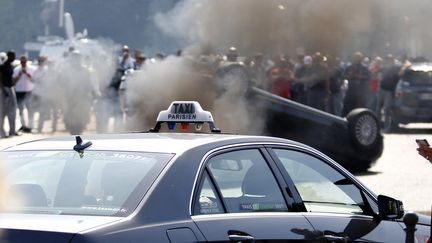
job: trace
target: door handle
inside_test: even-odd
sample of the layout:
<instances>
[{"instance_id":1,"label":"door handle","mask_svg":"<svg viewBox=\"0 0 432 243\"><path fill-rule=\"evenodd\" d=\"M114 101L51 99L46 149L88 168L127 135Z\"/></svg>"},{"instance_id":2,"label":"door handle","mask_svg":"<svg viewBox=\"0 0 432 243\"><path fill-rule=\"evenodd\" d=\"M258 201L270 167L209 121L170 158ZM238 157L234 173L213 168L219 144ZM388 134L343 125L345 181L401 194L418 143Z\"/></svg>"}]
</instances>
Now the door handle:
<instances>
[{"instance_id":1,"label":"door handle","mask_svg":"<svg viewBox=\"0 0 432 243\"><path fill-rule=\"evenodd\" d=\"M331 235L324 235L323 238L328 242L333 242L340 243L338 242L344 243L348 242L348 239L346 237Z\"/></svg>"},{"instance_id":2,"label":"door handle","mask_svg":"<svg viewBox=\"0 0 432 243\"><path fill-rule=\"evenodd\" d=\"M254 237L246 233L239 231L230 230L229 232L228 230L228 236L230 240L230 241L235 242L254 242Z\"/></svg>"}]
</instances>

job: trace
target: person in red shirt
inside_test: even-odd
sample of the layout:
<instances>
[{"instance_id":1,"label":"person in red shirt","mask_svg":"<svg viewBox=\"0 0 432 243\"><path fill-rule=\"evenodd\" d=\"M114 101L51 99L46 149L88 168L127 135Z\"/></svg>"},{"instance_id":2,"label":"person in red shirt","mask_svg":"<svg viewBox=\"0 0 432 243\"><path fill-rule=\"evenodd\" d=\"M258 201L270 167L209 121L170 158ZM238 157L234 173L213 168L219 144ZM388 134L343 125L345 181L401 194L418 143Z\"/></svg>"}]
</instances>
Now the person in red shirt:
<instances>
[{"instance_id":1,"label":"person in red shirt","mask_svg":"<svg viewBox=\"0 0 432 243\"><path fill-rule=\"evenodd\" d=\"M286 62L288 62L284 59L281 59L277 65L271 69L270 74L270 78L272 86L271 88L272 92L273 93L279 96L289 99L291 99L291 82L293 78L293 73Z\"/></svg>"},{"instance_id":2,"label":"person in red shirt","mask_svg":"<svg viewBox=\"0 0 432 243\"><path fill-rule=\"evenodd\" d=\"M382 63L383 61L381 57L376 57L371 63L369 67L369 70L371 74L371 76L368 87L369 89L368 97L369 95L367 107L372 110L377 114L378 114L379 110L378 98L379 92L379 88L382 76Z\"/></svg>"}]
</instances>

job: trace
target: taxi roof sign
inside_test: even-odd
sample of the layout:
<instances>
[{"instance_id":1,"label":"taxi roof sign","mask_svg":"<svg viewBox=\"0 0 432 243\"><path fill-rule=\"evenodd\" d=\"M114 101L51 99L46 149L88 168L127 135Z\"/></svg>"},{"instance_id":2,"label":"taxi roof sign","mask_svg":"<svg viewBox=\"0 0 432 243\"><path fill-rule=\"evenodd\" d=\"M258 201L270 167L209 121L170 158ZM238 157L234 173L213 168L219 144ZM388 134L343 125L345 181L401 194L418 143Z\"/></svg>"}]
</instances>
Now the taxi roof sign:
<instances>
[{"instance_id":1,"label":"taxi roof sign","mask_svg":"<svg viewBox=\"0 0 432 243\"><path fill-rule=\"evenodd\" d=\"M168 109L159 113L157 120L159 122L214 122L211 112L206 111L205 112L197 101L175 101L171 103Z\"/></svg>"},{"instance_id":2,"label":"taxi roof sign","mask_svg":"<svg viewBox=\"0 0 432 243\"><path fill-rule=\"evenodd\" d=\"M157 123L154 129L150 130L153 132L159 132L162 123L193 123L197 124L208 123L212 132L216 132L220 133L220 130L215 127L213 118L212 114L208 111L203 110L199 102L195 101L175 101L170 104L168 109L160 112L157 118Z\"/></svg>"}]
</instances>

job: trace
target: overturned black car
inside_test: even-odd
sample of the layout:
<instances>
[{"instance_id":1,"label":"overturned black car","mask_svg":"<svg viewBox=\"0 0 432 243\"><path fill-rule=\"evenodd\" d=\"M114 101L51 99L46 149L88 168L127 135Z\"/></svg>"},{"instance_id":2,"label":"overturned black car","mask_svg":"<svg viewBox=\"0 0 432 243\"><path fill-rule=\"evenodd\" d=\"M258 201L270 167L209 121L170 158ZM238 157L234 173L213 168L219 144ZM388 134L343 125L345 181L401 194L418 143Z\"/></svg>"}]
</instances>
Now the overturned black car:
<instances>
[{"instance_id":1,"label":"overturned black car","mask_svg":"<svg viewBox=\"0 0 432 243\"><path fill-rule=\"evenodd\" d=\"M323 152L351 171L365 171L381 156L383 149L383 139L378 121L374 113L370 110L361 108L351 111L345 119L275 95L255 87L251 87L249 93L249 98L260 103L267 116L266 128L269 135L295 140L316 148Z\"/></svg>"}]
</instances>

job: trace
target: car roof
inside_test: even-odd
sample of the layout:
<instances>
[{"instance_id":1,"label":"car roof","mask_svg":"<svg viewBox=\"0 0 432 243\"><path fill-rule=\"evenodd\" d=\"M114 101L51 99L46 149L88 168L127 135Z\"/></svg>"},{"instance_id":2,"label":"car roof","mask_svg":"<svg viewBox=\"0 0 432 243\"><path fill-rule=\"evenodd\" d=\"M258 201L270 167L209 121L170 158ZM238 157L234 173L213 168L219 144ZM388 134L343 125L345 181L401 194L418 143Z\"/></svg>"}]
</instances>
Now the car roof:
<instances>
[{"instance_id":1,"label":"car roof","mask_svg":"<svg viewBox=\"0 0 432 243\"><path fill-rule=\"evenodd\" d=\"M226 143L226 145L238 143L283 143L300 145L301 144L290 140L279 138L263 136L234 135L224 134L185 133L184 133L130 133L126 134L102 134L80 135L84 143L89 141L93 144L86 151L110 150L115 151L135 151L165 153L181 153L199 145L221 143ZM49 150L69 150L73 151L73 147L76 143L75 136L69 136L65 137L60 137L48 138L22 143L8 148L2 151ZM306 147L306 145L301 145Z\"/></svg>"},{"instance_id":2,"label":"car roof","mask_svg":"<svg viewBox=\"0 0 432 243\"><path fill-rule=\"evenodd\" d=\"M432 63L416 63L412 64L409 68L410 70L424 72L431 72L432 70Z\"/></svg>"}]
</instances>

